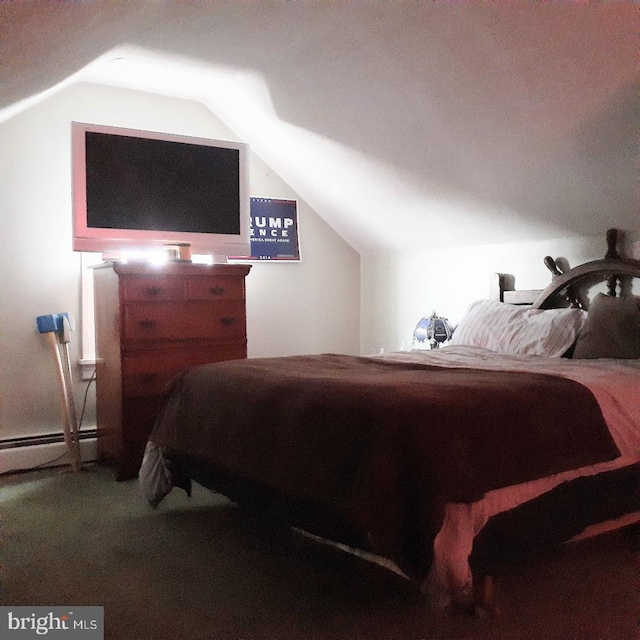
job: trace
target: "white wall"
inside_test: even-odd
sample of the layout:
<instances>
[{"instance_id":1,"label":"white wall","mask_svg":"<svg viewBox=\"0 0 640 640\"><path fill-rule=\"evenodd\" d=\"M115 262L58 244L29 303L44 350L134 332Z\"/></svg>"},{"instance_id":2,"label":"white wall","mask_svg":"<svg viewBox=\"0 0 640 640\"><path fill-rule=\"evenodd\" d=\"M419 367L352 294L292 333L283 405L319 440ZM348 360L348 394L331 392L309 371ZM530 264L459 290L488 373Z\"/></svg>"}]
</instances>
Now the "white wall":
<instances>
[{"instance_id":1,"label":"white wall","mask_svg":"<svg viewBox=\"0 0 640 640\"><path fill-rule=\"evenodd\" d=\"M249 357L260 357L327 352L357 354L359 350L360 322L360 256L348 245L302 200L263 163L254 157L252 161L251 192L257 196L293 198L298 199L298 209L301 263L254 264L247 280L247 312Z\"/></svg>"},{"instance_id":2,"label":"white wall","mask_svg":"<svg viewBox=\"0 0 640 640\"><path fill-rule=\"evenodd\" d=\"M612 220L602 220L602 236L554 239L526 243L494 245L375 256L363 256L361 269L362 308L361 352L368 353L381 350L397 350L411 343L413 330L420 319L436 310L438 314L447 317L454 325L458 323L470 303L478 299L489 297L490 276L493 272L512 274L515 278L515 289L542 289L550 283L551 275L543 263L544 256L550 255L555 259L563 258L572 266L604 258L607 248L605 234ZM640 258L640 244L635 236L629 235L623 244L624 256Z\"/></svg>"},{"instance_id":3,"label":"white wall","mask_svg":"<svg viewBox=\"0 0 640 640\"><path fill-rule=\"evenodd\" d=\"M80 318L80 256L71 250L70 122L74 120L206 137L237 139L214 115L199 103L83 83L67 89L0 125L0 212L2 223L0 262L0 439L62 431L62 425L53 363L42 336L36 332L36 316L66 311ZM303 201L299 201L299 221L302 262L295 264L256 264L247 279L249 356L259 356L338 351L357 354L359 348L360 256L324 223ZM255 156L251 160L251 193L255 196L297 198L297 194ZM86 383L77 381L74 389L78 406L82 401ZM93 392L85 425L95 424ZM79 334L74 335L72 361L79 360Z\"/></svg>"}]
</instances>

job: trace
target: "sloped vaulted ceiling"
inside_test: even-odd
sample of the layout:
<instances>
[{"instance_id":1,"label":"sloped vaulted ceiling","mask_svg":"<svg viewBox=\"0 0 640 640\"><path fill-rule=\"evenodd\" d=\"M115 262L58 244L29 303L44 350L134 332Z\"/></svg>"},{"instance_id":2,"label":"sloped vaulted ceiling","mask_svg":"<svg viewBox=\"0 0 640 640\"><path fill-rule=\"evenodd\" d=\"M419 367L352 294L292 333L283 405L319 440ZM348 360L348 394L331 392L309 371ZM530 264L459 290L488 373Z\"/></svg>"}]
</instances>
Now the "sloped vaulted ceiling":
<instances>
[{"instance_id":1,"label":"sloped vaulted ceiling","mask_svg":"<svg viewBox=\"0 0 640 640\"><path fill-rule=\"evenodd\" d=\"M200 100L209 107L360 252L508 242L602 233L604 220L619 228L638 232L638 55L640 12L633 3L445 3L345 1L335 2L151 2L41 3L14 1L0 3L0 118L5 119L69 82L92 81Z\"/></svg>"}]
</instances>

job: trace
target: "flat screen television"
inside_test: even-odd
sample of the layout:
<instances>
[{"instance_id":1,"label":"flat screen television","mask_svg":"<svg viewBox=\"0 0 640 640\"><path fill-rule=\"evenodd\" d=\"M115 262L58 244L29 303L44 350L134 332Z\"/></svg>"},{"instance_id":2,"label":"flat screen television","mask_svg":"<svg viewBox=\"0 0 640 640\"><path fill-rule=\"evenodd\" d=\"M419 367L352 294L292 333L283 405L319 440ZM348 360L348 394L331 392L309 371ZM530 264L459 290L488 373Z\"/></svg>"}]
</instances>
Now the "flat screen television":
<instances>
[{"instance_id":1,"label":"flat screen television","mask_svg":"<svg viewBox=\"0 0 640 640\"><path fill-rule=\"evenodd\" d=\"M243 255L250 249L249 149L244 143L192 137L74 122L72 126L73 234L73 249L77 251L98 252L109 255L176 244L190 245L191 252L216 256Z\"/></svg>"}]
</instances>

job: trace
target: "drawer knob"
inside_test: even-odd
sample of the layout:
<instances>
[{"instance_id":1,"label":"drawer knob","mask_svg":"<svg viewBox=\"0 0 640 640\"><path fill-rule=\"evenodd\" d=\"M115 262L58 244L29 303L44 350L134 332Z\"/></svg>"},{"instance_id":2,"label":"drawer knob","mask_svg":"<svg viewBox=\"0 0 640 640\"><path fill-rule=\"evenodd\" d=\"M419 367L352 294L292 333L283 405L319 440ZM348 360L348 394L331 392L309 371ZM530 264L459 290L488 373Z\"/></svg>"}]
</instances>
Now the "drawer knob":
<instances>
[{"instance_id":1,"label":"drawer knob","mask_svg":"<svg viewBox=\"0 0 640 640\"><path fill-rule=\"evenodd\" d=\"M211 295L213 295L218 296L223 294L224 292L224 288L220 286L213 286L208 288Z\"/></svg>"},{"instance_id":2,"label":"drawer knob","mask_svg":"<svg viewBox=\"0 0 640 640\"><path fill-rule=\"evenodd\" d=\"M226 326L230 326L234 325L236 320L235 317L230 316L226 316L221 318L221 323Z\"/></svg>"},{"instance_id":3,"label":"drawer knob","mask_svg":"<svg viewBox=\"0 0 640 640\"><path fill-rule=\"evenodd\" d=\"M144 319L139 322L139 324L142 329L149 330L155 328L157 324L155 320L149 319Z\"/></svg>"},{"instance_id":4,"label":"drawer knob","mask_svg":"<svg viewBox=\"0 0 640 640\"><path fill-rule=\"evenodd\" d=\"M162 287L156 286L151 286L146 289L147 294L151 296L157 296L163 291Z\"/></svg>"}]
</instances>

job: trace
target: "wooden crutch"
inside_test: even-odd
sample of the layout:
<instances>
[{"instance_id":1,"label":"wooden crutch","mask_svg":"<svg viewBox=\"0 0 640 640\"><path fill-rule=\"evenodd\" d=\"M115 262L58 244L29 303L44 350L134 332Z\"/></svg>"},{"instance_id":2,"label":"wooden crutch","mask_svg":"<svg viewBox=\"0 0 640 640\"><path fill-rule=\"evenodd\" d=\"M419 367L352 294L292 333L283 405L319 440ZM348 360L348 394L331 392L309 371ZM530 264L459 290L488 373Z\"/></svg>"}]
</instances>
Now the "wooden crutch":
<instances>
[{"instance_id":1,"label":"wooden crutch","mask_svg":"<svg viewBox=\"0 0 640 640\"><path fill-rule=\"evenodd\" d=\"M68 348L68 327L65 327L65 319L68 323L67 314L54 314L46 316L38 316L37 321L38 331L45 335L54 359L60 394L61 409L63 418L63 424L64 438L69 454L73 471L76 472L80 470L81 464L77 422L75 408L75 403L72 396L70 362ZM64 350L65 358L61 356L61 346Z\"/></svg>"}]
</instances>

